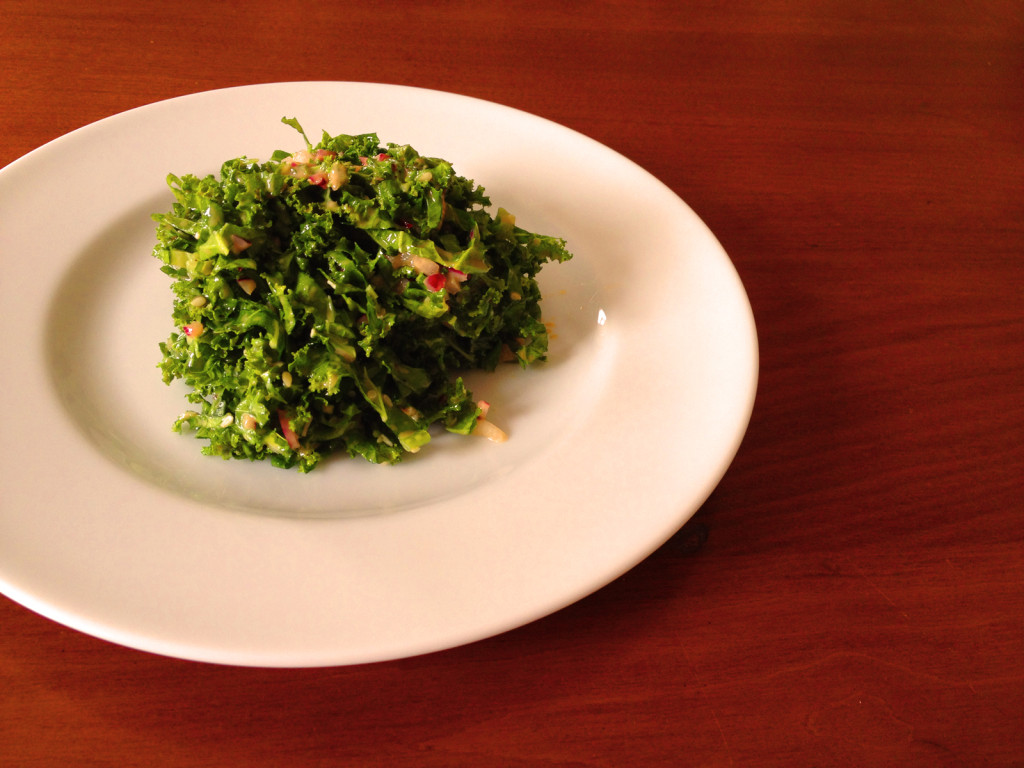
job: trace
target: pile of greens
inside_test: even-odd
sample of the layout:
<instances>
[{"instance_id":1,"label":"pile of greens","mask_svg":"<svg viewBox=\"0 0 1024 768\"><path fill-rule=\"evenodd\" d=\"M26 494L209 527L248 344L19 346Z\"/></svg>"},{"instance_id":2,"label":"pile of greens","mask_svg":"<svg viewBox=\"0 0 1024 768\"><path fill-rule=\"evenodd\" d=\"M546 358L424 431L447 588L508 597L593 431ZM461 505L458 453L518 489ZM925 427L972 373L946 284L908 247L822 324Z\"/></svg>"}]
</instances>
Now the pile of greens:
<instances>
[{"instance_id":1,"label":"pile of greens","mask_svg":"<svg viewBox=\"0 0 1024 768\"><path fill-rule=\"evenodd\" d=\"M170 212L155 215L158 242L153 251L172 280L175 332L161 345L163 381L184 380L195 408L185 411L173 425L210 442L202 452L226 458L269 459L275 465L309 471L326 455L341 452L377 463L393 463L429 443L431 426L469 435L481 421L483 412L457 373L470 369L492 370L504 359L526 366L545 358L548 343L535 276L544 262L571 259L562 239L525 232L503 208L491 216L483 188L461 176L444 160L420 156L411 146L380 143L376 134L328 136L313 146L294 119L283 120L301 133L307 148L293 154L278 150L264 163L243 157L224 162L219 177L168 176L176 200Z\"/></svg>"}]
</instances>

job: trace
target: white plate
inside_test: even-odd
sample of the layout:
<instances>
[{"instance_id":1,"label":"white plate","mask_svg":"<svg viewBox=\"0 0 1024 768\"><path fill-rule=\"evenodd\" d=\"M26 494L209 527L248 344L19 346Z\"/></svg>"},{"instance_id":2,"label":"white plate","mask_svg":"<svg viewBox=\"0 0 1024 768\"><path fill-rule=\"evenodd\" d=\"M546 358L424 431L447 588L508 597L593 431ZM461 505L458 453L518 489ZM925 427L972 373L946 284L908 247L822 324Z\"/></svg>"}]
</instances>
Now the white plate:
<instances>
[{"instance_id":1,"label":"white plate","mask_svg":"<svg viewBox=\"0 0 1024 768\"><path fill-rule=\"evenodd\" d=\"M0 423L0 591L44 616L115 643L180 658L253 666L321 666L385 660L444 649L500 633L562 608L613 580L654 551L694 513L721 478L739 445L751 412L757 377L757 342L750 305L732 264L710 231L676 195L640 167L593 140L539 117L488 102L436 91L365 83L311 82L251 86L201 93L142 107L78 129L0 170L0 293L5 331L0 337L0 377L6 412ZM576 258L541 272L545 319L555 324L549 363L525 373L517 368L473 379L474 393L493 402L492 418L511 434L507 444L444 435L411 462L388 468L348 459L327 462L307 476L269 466L203 457L197 439L173 434L169 426L184 404L181 390L164 386L155 367L170 321L170 284L150 254L155 234L149 215L170 207L165 175L216 172L223 160L243 154L265 160L273 150L301 148L300 136L279 120L296 116L309 134L377 132L384 142L409 143L425 154L447 158L528 228L565 238Z\"/></svg>"}]
</instances>

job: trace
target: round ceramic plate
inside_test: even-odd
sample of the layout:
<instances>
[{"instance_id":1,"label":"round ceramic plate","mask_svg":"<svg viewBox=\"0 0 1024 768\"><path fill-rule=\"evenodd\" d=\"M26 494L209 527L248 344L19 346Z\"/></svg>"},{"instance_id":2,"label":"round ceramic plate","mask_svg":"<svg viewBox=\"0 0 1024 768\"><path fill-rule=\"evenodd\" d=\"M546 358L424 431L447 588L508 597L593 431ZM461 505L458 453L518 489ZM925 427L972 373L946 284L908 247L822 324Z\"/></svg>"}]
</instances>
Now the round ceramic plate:
<instances>
[{"instance_id":1,"label":"round ceramic plate","mask_svg":"<svg viewBox=\"0 0 1024 768\"><path fill-rule=\"evenodd\" d=\"M674 193L627 158L563 126L498 104L436 91L367 83L309 82L251 86L201 93L142 107L87 126L40 148L0 171L0 299L7 330L0 338L5 416L0 422L0 591L57 622L116 643L173 657L250 666L322 666L387 660L449 648L514 628L572 603L629 570L679 529L717 485L739 446L750 416L757 379L756 333L748 300L732 264L710 231ZM204 457L197 439L172 433L170 424L185 405L183 390L163 385L156 365L170 328L170 283L150 253L155 240L150 214L170 209L166 174L215 173L224 160L242 155L266 160L275 149L301 149L302 137L280 120L297 117L309 135L377 132L383 142L408 143L425 155L445 157L529 229L565 238L575 259L542 270L543 313L553 330L548 363L524 372L516 366L470 379L475 394L492 402L491 418L510 434L506 443L443 434L409 462L385 467L346 458L326 461L309 475L253 463Z\"/></svg>"}]
</instances>

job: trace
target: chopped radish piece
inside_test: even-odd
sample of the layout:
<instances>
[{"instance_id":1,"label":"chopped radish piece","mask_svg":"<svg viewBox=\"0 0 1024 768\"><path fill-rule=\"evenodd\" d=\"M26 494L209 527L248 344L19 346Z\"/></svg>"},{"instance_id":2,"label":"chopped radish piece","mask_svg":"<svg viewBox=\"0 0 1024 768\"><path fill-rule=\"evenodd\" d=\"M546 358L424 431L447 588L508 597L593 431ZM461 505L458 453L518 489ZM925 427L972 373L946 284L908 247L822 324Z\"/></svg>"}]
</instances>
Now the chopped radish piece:
<instances>
[{"instance_id":1,"label":"chopped radish piece","mask_svg":"<svg viewBox=\"0 0 1024 768\"><path fill-rule=\"evenodd\" d=\"M290 447L294 450L298 450L300 446L298 437L291 427L289 418L285 410L282 409L277 412L283 436Z\"/></svg>"},{"instance_id":2,"label":"chopped radish piece","mask_svg":"<svg viewBox=\"0 0 1024 768\"><path fill-rule=\"evenodd\" d=\"M230 238L231 244L230 248L233 253L237 254L247 249L253 244L250 241L231 233Z\"/></svg>"},{"instance_id":3,"label":"chopped radish piece","mask_svg":"<svg viewBox=\"0 0 1024 768\"><path fill-rule=\"evenodd\" d=\"M182 327L182 331L187 337L195 339L202 335L204 328L201 322L196 321Z\"/></svg>"},{"instance_id":4,"label":"chopped radish piece","mask_svg":"<svg viewBox=\"0 0 1024 768\"><path fill-rule=\"evenodd\" d=\"M435 292L441 291L444 287L446 283L446 276L439 272L427 276L425 280L425 284L428 289Z\"/></svg>"},{"instance_id":5,"label":"chopped radish piece","mask_svg":"<svg viewBox=\"0 0 1024 768\"><path fill-rule=\"evenodd\" d=\"M314 161L320 161L326 158L330 158L335 157L337 153L333 151L323 149L319 149L314 152L313 157Z\"/></svg>"},{"instance_id":6,"label":"chopped radish piece","mask_svg":"<svg viewBox=\"0 0 1024 768\"><path fill-rule=\"evenodd\" d=\"M326 188L328 184L328 176L321 172L312 174L308 178L308 180L311 184Z\"/></svg>"},{"instance_id":7,"label":"chopped radish piece","mask_svg":"<svg viewBox=\"0 0 1024 768\"><path fill-rule=\"evenodd\" d=\"M451 294L457 293L461 288L462 284L467 280L468 275L460 270L454 269L449 269L447 272L446 287L447 292Z\"/></svg>"},{"instance_id":8,"label":"chopped radish piece","mask_svg":"<svg viewBox=\"0 0 1024 768\"><path fill-rule=\"evenodd\" d=\"M480 414L477 419L482 419L486 417L490 407L490 403L485 400L478 400L477 405L480 410Z\"/></svg>"},{"instance_id":9,"label":"chopped radish piece","mask_svg":"<svg viewBox=\"0 0 1024 768\"><path fill-rule=\"evenodd\" d=\"M406 253L399 253L390 257L390 261L394 269L399 269L406 266L411 267L421 274L428 275L434 275L440 271L440 266L435 262L425 257L417 256Z\"/></svg>"},{"instance_id":10,"label":"chopped radish piece","mask_svg":"<svg viewBox=\"0 0 1024 768\"><path fill-rule=\"evenodd\" d=\"M236 281L239 286L247 295L251 295L255 290L257 285L255 280L251 278L241 278Z\"/></svg>"}]
</instances>

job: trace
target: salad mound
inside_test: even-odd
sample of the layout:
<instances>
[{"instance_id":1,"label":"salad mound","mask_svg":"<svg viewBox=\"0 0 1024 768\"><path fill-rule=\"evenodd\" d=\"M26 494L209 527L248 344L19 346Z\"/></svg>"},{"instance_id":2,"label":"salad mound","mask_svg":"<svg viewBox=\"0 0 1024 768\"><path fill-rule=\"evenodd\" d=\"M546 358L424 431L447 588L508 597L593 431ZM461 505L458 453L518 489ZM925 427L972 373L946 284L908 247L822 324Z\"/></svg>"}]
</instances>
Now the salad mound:
<instances>
[{"instance_id":1,"label":"salad mound","mask_svg":"<svg viewBox=\"0 0 1024 768\"><path fill-rule=\"evenodd\" d=\"M284 120L300 132L306 147L292 154L277 150L266 163L242 157L224 162L219 175L167 177L176 201L170 212L154 215L158 240L153 252L172 281L175 331L160 347L163 382L184 381L192 405L172 425L209 441L202 453L229 458L271 461L274 465L308 472L326 455L343 452L377 463L394 463L425 446L436 429L503 439L503 433L486 419L488 404L474 399L459 373L471 369L493 370L503 360L525 366L546 359L548 336L541 315L536 275L544 262L571 259L562 239L526 232L504 208L492 214L483 188L456 173L446 160L421 156L410 145L381 144L376 134L324 136L314 146L294 118Z\"/></svg>"}]
</instances>

